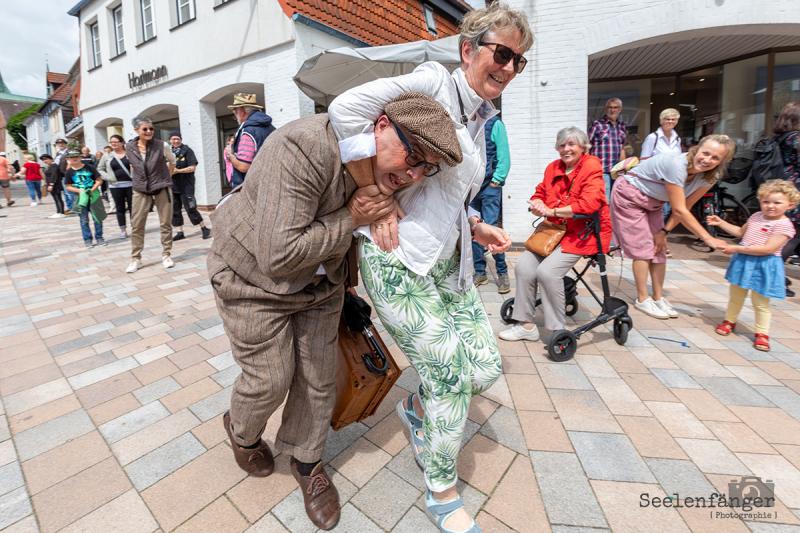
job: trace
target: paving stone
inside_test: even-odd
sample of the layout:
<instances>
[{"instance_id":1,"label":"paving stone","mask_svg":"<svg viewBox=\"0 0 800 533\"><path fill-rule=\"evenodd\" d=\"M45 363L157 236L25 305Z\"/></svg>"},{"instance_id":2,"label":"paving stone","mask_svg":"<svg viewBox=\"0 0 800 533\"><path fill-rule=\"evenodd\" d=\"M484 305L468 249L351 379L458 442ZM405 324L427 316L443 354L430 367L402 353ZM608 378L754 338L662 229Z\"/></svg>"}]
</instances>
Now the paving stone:
<instances>
[{"instance_id":1,"label":"paving stone","mask_svg":"<svg viewBox=\"0 0 800 533\"><path fill-rule=\"evenodd\" d=\"M229 387L233 385L236 379L242 372L241 368L237 364L229 367L224 370L211 375L210 377L215 381L222 387Z\"/></svg>"},{"instance_id":2,"label":"paving stone","mask_svg":"<svg viewBox=\"0 0 800 533\"><path fill-rule=\"evenodd\" d=\"M777 361L778 359L769 353L756 350L750 343L730 341L721 341L726 347L740 355L749 361ZM771 347L773 343L771 339Z\"/></svg>"},{"instance_id":3,"label":"paving stone","mask_svg":"<svg viewBox=\"0 0 800 533\"><path fill-rule=\"evenodd\" d=\"M62 529L60 533L110 532L119 533L150 533L157 529L158 525L142 500L135 490L130 490L122 495Z\"/></svg>"},{"instance_id":4,"label":"paving stone","mask_svg":"<svg viewBox=\"0 0 800 533\"><path fill-rule=\"evenodd\" d=\"M424 491L426 486L423 473L417 464L412 454L411 447L409 444L385 466L390 470L420 491Z\"/></svg>"},{"instance_id":5,"label":"paving stone","mask_svg":"<svg viewBox=\"0 0 800 533\"><path fill-rule=\"evenodd\" d=\"M354 505L379 526L385 530L391 530L406 513L420 495L420 491L403 480L391 471L383 469L374 476L351 500ZM390 506L386 504L392 502Z\"/></svg>"},{"instance_id":6,"label":"paving stone","mask_svg":"<svg viewBox=\"0 0 800 533\"><path fill-rule=\"evenodd\" d=\"M668 495L673 496L683 501L686 497L709 497L715 490L705 477L691 461L650 458L644 458L645 462L658 481L661 486Z\"/></svg>"},{"instance_id":7,"label":"paving stone","mask_svg":"<svg viewBox=\"0 0 800 533\"><path fill-rule=\"evenodd\" d=\"M33 512L30 500L24 487L21 487L0 497L0 530L20 520Z\"/></svg>"},{"instance_id":8,"label":"paving stone","mask_svg":"<svg viewBox=\"0 0 800 533\"><path fill-rule=\"evenodd\" d=\"M610 411L597 393L593 391L573 391L554 389L550 391L550 398L554 404L566 431L580 431L622 433L621 429Z\"/></svg>"},{"instance_id":9,"label":"paving stone","mask_svg":"<svg viewBox=\"0 0 800 533\"><path fill-rule=\"evenodd\" d=\"M56 356L85 347L94 345L104 341L110 338L110 335L106 331L86 336L85 336L59 344L50 347L49 350L52 356Z\"/></svg>"},{"instance_id":10,"label":"paving stone","mask_svg":"<svg viewBox=\"0 0 800 533\"><path fill-rule=\"evenodd\" d=\"M156 401L137 409L99 426L99 430L109 443L114 443L164 418L168 417L170 413L161 403Z\"/></svg>"},{"instance_id":11,"label":"paving stone","mask_svg":"<svg viewBox=\"0 0 800 533\"><path fill-rule=\"evenodd\" d=\"M15 461L0 468L0 495L5 494L25 485L25 482L19 462Z\"/></svg>"},{"instance_id":12,"label":"paving stone","mask_svg":"<svg viewBox=\"0 0 800 533\"><path fill-rule=\"evenodd\" d=\"M608 525L589 482L584 473L576 454L566 453L530 451L530 456L550 523L591 527L607 527ZM571 505L564 505L564 501L569 501Z\"/></svg>"},{"instance_id":13,"label":"paving stone","mask_svg":"<svg viewBox=\"0 0 800 533\"><path fill-rule=\"evenodd\" d=\"M776 406L755 389L738 378L704 377L697 377L697 381L721 402L726 405L731 406L770 407Z\"/></svg>"},{"instance_id":14,"label":"paving stone","mask_svg":"<svg viewBox=\"0 0 800 533\"><path fill-rule=\"evenodd\" d=\"M618 377L614 378L591 377L590 380L595 389L606 405L611 413L615 415L646 416L650 416L650 412L636 394L624 380Z\"/></svg>"},{"instance_id":15,"label":"paving stone","mask_svg":"<svg viewBox=\"0 0 800 533\"><path fill-rule=\"evenodd\" d=\"M202 421L206 421L211 419L218 415L223 413L230 408L230 402L232 387L228 387L212 395L189 406L189 409Z\"/></svg>"},{"instance_id":16,"label":"paving stone","mask_svg":"<svg viewBox=\"0 0 800 533\"><path fill-rule=\"evenodd\" d=\"M592 480L591 485L610 524L612 531L623 533L691 533L676 509L663 507L655 508L651 505L647 507L640 507L642 494L649 494L651 498L655 497L664 498L665 495L657 485L637 483L626 483L598 480Z\"/></svg>"},{"instance_id":17,"label":"paving stone","mask_svg":"<svg viewBox=\"0 0 800 533\"><path fill-rule=\"evenodd\" d=\"M202 328L195 323L192 323L184 325L179 328L172 329L166 332L174 339L179 339L196 332L201 331Z\"/></svg>"},{"instance_id":18,"label":"paving stone","mask_svg":"<svg viewBox=\"0 0 800 533\"><path fill-rule=\"evenodd\" d=\"M536 367L543 382L545 387L549 389L564 389L587 390L594 390L593 386L586 377L578 365L550 364L537 363Z\"/></svg>"},{"instance_id":19,"label":"paving stone","mask_svg":"<svg viewBox=\"0 0 800 533\"><path fill-rule=\"evenodd\" d=\"M369 480L391 460L391 456L364 438L360 438L330 462L330 465L358 487L362 487L367 484Z\"/></svg>"},{"instance_id":20,"label":"paving stone","mask_svg":"<svg viewBox=\"0 0 800 533\"><path fill-rule=\"evenodd\" d=\"M261 518L244 532L247 533L290 533L278 520L273 514L269 513Z\"/></svg>"},{"instance_id":21,"label":"paving stone","mask_svg":"<svg viewBox=\"0 0 800 533\"><path fill-rule=\"evenodd\" d=\"M419 376L412 366L403 370L403 372L395 384L396 385L409 392L417 393L420 383Z\"/></svg>"},{"instance_id":22,"label":"paving stone","mask_svg":"<svg viewBox=\"0 0 800 533\"><path fill-rule=\"evenodd\" d=\"M73 363L66 364L61 366L62 373L67 377L71 377L109 364L118 361L117 357L110 351L107 351L100 354L82 359Z\"/></svg>"},{"instance_id":23,"label":"paving stone","mask_svg":"<svg viewBox=\"0 0 800 533\"><path fill-rule=\"evenodd\" d=\"M210 358L206 361L219 371L225 370L227 368L231 366L236 365L235 359L233 357L232 352L229 351L214 357Z\"/></svg>"},{"instance_id":24,"label":"paving stone","mask_svg":"<svg viewBox=\"0 0 800 533\"><path fill-rule=\"evenodd\" d=\"M172 377L168 376L143 387L137 390L133 391L133 394L142 405L145 405L177 390L181 389L181 385L176 381Z\"/></svg>"},{"instance_id":25,"label":"paving stone","mask_svg":"<svg viewBox=\"0 0 800 533\"><path fill-rule=\"evenodd\" d=\"M651 371L667 388L673 388L703 389L704 388L682 370L658 369L653 368Z\"/></svg>"},{"instance_id":26,"label":"paving stone","mask_svg":"<svg viewBox=\"0 0 800 533\"><path fill-rule=\"evenodd\" d=\"M765 386L757 385L752 388L771 401L778 407L800 422L800 395L787 387L783 386Z\"/></svg>"},{"instance_id":27,"label":"paving stone","mask_svg":"<svg viewBox=\"0 0 800 533\"><path fill-rule=\"evenodd\" d=\"M781 386L781 383L762 369L754 366L726 366L725 368L749 385L760 385ZM781 363L759 362L762 364L783 364ZM789 369L790 371L794 371L794 369Z\"/></svg>"},{"instance_id":28,"label":"paving stone","mask_svg":"<svg viewBox=\"0 0 800 533\"><path fill-rule=\"evenodd\" d=\"M71 377L68 380L73 389L78 390L118 375L137 367L141 364L132 357L127 357L117 361Z\"/></svg>"},{"instance_id":29,"label":"paving stone","mask_svg":"<svg viewBox=\"0 0 800 533\"><path fill-rule=\"evenodd\" d=\"M117 327L121 326L137 321L154 316L149 310L145 310L126 315L118 318L112 319L111 322Z\"/></svg>"},{"instance_id":30,"label":"paving stone","mask_svg":"<svg viewBox=\"0 0 800 533\"><path fill-rule=\"evenodd\" d=\"M576 432L568 432L568 435L586 473L590 479L602 479L614 481L645 482L655 482L655 479L626 435Z\"/></svg>"},{"instance_id":31,"label":"paving stone","mask_svg":"<svg viewBox=\"0 0 800 533\"><path fill-rule=\"evenodd\" d=\"M94 430L94 425L85 410L79 409L44 423L15 435L15 440L20 460L25 461L59 446Z\"/></svg>"},{"instance_id":32,"label":"paving stone","mask_svg":"<svg viewBox=\"0 0 800 533\"><path fill-rule=\"evenodd\" d=\"M272 514L274 514L284 527L285 527L292 533L312 533L318 530L307 516L305 510L303 496L300 488L297 488L272 509ZM340 524L344 520L340 516Z\"/></svg>"},{"instance_id":33,"label":"paving stone","mask_svg":"<svg viewBox=\"0 0 800 533\"><path fill-rule=\"evenodd\" d=\"M715 440L690 439L676 438L678 443L702 472L714 474L725 474L746 475L751 473L744 464L720 442Z\"/></svg>"},{"instance_id":34,"label":"paving stone","mask_svg":"<svg viewBox=\"0 0 800 533\"><path fill-rule=\"evenodd\" d=\"M530 458L525 455L518 455L486 504L483 509L517 531L546 531L549 525L547 515L531 464Z\"/></svg>"},{"instance_id":35,"label":"paving stone","mask_svg":"<svg viewBox=\"0 0 800 533\"><path fill-rule=\"evenodd\" d=\"M757 454L740 453L735 456L741 460L752 473L764 480L772 480L775 484L776 497L789 508L800 509L800 471L792 465L782 456Z\"/></svg>"},{"instance_id":36,"label":"paving stone","mask_svg":"<svg viewBox=\"0 0 800 533\"><path fill-rule=\"evenodd\" d=\"M392 533L439 533L440 530L432 523L425 513L416 507L411 507L404 517L400 521L392 531Z\"/></svg>"},{"instance_id":37,"label":"paving stone","mask_svg":"<svg viewBox=\"0 0 800 533\"><path fill-rule=\"evenodd\" d=\"M39 385L5 397L3 401L7 415L12 416L37 407L72 394L72 388L63 377L58 379Z\"/></svg>"},{"instance_id":38,"label":"paving stone","mask_svg":"<svg viewBox=\"0 0 800 533\"><path fill-rule=\"evenodd\" d=\"M124 468L137 490L141 491L168 475L206 451L205 447L190 433L186 433L181 436L131 463Z\"/></svg>"},{"instance_id":39,"label":"paving stone","mask_svg":"<svg viewBox=\"0 0 800 533\"><path fill-rule=\"evenodd\" d=\"M170 416L158 421L131 435L113 444L112 448L121 465L125 465L173 440L200 425L199 421L187 408Z\"/></svg>"},{"instance_id":40,"label":"paving stone","mask_svg":"<svg viewBox=\"0 0 800 533\"><path fill-rule=\"evenodd\" d=\"M521 454L527 454L528 450L523 432L519 421L515 412L504 406L500 406L488 420L480 429L480 433L489 438ZM462 443L468 442L469 438L462 438Z\"/></svg>"},{"instance_id":41,"label":"paving stone","mask_svg":"<svg viewBox=\"0 0 800 533\"><path fill-rule=\"evenodd\" d=\"M370 428L361 423L353 423L337 431L329 429L323 457L322 460L324 464L330 463L333 458L337 456L343 451L367 432Z\"/></svg>"}]
</instances>

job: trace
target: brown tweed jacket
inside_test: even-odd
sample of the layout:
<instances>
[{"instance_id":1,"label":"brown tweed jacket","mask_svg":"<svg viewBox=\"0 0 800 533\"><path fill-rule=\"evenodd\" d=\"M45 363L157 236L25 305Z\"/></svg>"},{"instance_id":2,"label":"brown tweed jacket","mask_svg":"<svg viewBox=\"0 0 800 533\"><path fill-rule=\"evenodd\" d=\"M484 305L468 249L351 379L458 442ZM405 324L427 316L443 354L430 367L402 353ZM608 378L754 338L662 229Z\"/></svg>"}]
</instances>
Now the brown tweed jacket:
<instances>
[{"instance_id":1,"label":"brown tweed jacket","mask_svg":"<svg viewBox=\"0 0 800 533\"><path fill-rule=\"evenodd\" d=\"M332 284L344 283L346 272L345 260L354 229L351 215L345 204L358 186L342 165L337 141L326 113L298 119L277 130L268 137L257 154L248 172L247 180L211 215L214 231L214 240L208 260L208 272L210 277L228 266L248 282L273 294L292 294L305 289L321 264Z\"/></svg>"}]
</instances>

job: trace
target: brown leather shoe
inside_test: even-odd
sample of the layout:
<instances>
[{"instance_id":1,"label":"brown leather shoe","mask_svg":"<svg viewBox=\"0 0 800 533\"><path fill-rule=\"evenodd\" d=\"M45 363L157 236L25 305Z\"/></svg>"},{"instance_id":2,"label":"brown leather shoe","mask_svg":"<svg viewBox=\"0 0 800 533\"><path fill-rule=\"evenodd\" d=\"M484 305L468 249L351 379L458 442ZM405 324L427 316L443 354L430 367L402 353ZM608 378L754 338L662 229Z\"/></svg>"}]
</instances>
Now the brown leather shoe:
<instances>
[{"instance_id":1,"label":"brown leather shoe","mask_svg":"<svg viewBox=\"0 0 800 533\"><path fill-rule=\"evenodd\" d=\"M230 414L228 410L223 417L223 423L231 443L235 459L239 467L247 473L256 477L267 477L273 472L274 466L274 458L266 442L261 438L258 447L251 449L244 449L239 446L232 435Z\"/></svg>"},{"instance_id":2,"label":"brown leather shoe","mask_svg":"<svg viewBox=\"0 0 800 533\"><path fill-rule=\"evenodd\" d=\"M298 472L295 458L293 456L290 461L291 471L302 489L307 515L314 525L323 530L329 530L336 526L340 517L339 493L325 471L321 462L315 467L310 476L303 476Z\"/></svg>"}]
</instances>

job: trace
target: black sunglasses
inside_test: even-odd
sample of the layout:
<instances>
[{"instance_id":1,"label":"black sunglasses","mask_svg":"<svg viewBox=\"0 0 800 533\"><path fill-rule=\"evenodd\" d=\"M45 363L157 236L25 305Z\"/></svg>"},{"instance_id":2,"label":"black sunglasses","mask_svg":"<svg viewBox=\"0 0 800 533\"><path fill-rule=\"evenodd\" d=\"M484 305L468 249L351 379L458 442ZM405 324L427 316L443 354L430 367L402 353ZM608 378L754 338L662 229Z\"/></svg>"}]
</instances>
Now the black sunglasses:
<instances>
[{"instance_id":1,"label":"black sunglasses","mask_svg":"<svg viewBox=\"0 0 800 533\"><path fill-rule=\"evenodd\" d=\"M527 64L527 60L520 54L515 53L511 48L498 43L481 41L477 44L484 46L495 45L493 60L500 65L507 65L513 58L514 71L518 74L522 72Z\"/></svg>"},{"instance_id":2,"label":"black sunglasses","mask_svg":"<svg viewBox=\"0 0 800 533\"><path fill-rule=\"evenodd\" d=\"M433 176L441 170L439 165L431 163L425 160L423 156L415 151L410 144L397 125L392 123L400 140L405 146L409 154L405 157L405 162L412 167L417 168L415 167L423 166L423 176L428 177Z\"/></svg>"}]
</instances>

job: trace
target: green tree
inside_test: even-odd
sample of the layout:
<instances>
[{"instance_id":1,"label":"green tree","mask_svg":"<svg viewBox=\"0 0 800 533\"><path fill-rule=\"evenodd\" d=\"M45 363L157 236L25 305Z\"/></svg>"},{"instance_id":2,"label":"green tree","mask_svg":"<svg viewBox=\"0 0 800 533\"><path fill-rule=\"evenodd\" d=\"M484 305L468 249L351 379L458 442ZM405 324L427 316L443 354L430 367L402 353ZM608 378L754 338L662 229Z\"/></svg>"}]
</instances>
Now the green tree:
<instances>
[{"instance_id":1,"label":"green tree","mask_svg":"<svg viewBox=\"0 0 800 533\"><path fill-rule=\"evenodd\" d=\"M9 133L12 137L16 145L20 147L23 150L27 150L28 144L26 138L26 126L22 124L23 120L25 119L37 110L40 104L32 104L30 107L16 114L9 119L6 126Z\"/></svg>"}]
</instances>

